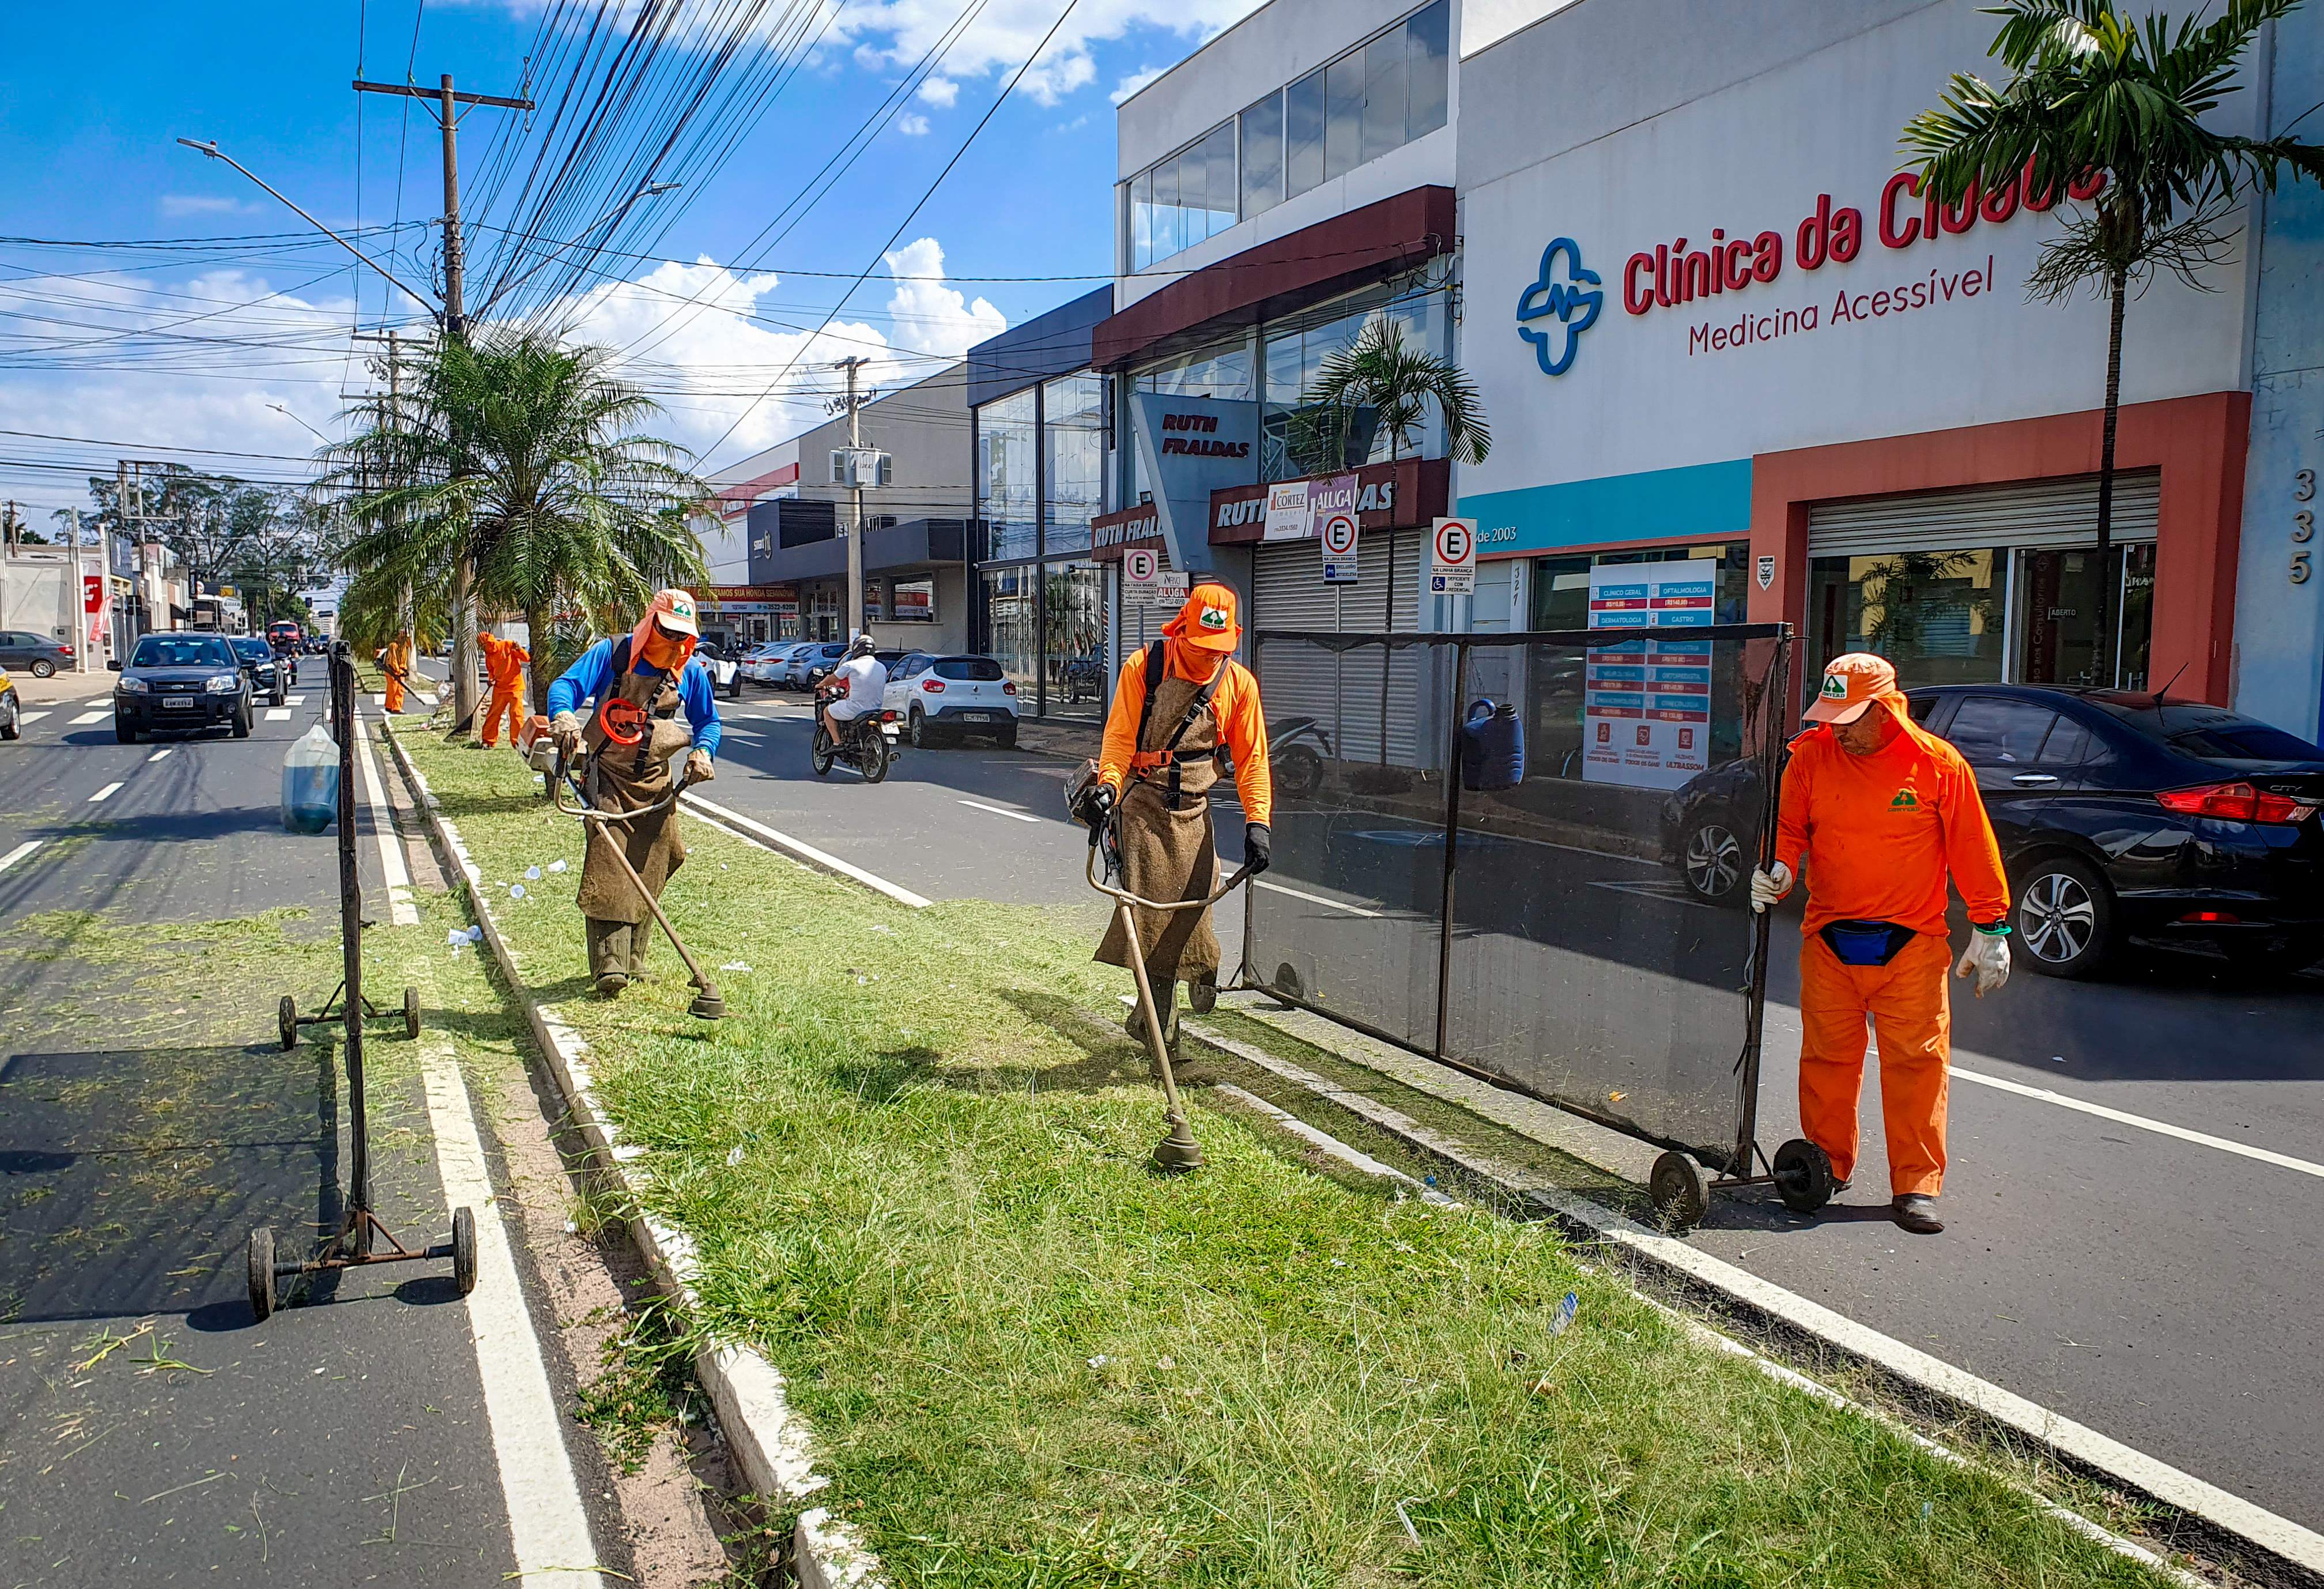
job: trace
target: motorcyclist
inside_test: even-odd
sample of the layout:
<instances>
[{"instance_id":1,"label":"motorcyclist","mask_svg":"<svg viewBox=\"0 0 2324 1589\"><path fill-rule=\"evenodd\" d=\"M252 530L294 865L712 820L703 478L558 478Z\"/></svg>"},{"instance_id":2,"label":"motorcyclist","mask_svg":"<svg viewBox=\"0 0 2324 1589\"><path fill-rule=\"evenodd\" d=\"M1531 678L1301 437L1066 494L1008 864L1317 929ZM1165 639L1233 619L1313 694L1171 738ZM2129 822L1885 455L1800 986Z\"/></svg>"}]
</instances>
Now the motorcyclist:
<instances>
[{"instance_id":1,"label":"motorcyclist","mask_svg":"<svg viewBox=\"0 0 2324 1589\"><path fill-rule=\"evenodd\" d=\"M886 667L874 656L875 642L870 632L859 633L821 688L825 699L823 720L835 747L844 743L849 724L881 708L888 676Z\"/></svg>"}]
</instances>

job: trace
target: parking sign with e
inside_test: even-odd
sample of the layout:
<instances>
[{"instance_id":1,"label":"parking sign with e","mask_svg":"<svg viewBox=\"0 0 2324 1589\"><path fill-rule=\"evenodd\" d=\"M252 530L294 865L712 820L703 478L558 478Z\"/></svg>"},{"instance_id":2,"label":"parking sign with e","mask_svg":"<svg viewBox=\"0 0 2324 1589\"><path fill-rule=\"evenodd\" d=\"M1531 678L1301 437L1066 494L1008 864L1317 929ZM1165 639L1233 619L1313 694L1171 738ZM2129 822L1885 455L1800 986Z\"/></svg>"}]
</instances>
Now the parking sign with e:
<instances>
[{"instance_id":1,"label":"parking sign with e","mask_svg":"<svg viewBox=\"0 0 2324 1589\"><path fill-rule=\"evenodd\" d=\"M1432 595L1473 595L1477 544L1475 520L1448 517L1434 520L1428 589Z\"/></svg>"}]
</instances>

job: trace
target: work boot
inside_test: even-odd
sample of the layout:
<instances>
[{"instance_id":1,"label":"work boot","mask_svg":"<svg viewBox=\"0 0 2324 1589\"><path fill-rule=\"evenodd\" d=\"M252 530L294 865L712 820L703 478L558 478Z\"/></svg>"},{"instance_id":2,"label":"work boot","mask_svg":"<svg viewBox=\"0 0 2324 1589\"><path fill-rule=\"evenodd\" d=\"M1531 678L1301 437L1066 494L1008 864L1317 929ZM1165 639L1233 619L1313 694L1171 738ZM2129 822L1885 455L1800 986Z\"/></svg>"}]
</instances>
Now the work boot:
<instances>
[{"instance_id":1,"label":"work boot","mask_svg":"<svg viewBox=\"0 0 2324 1589\"><path fill-rule=\"evenodd\" d=\"M633 931L630 924L587 918L584 926L590 971L597 993L609 998L619 993L631 979L630 961L632 951Z\"/></svg>"},{"instance_id":2,"label":"work boot","mask_svg":"<svg viewBox=\"0 0 2324 1589\"><path fill-rule=\"evenodd\" d=\"M618 996L626 987L630 980L626 975L617 972L608 972L596 977L594 984L595 991L602 997L609 999Z\"/></svg>"},{"instance_id":3,"label":"work boot","mask_svg":"<svg viewBox=\"0 0 2324 1589\"><path fill-rule=\"evenodd\" d=\"M1946 1227L1936 1211L1933 1196L1918 1194L1901 1194L1893 1200L1893 1215L1897 1225L1911 1233L1930 1234L1940 1233Z\"/></svg>"},{"instance_id":4,"label":"work boot","mask_svg":"<svg viewBox=\"0 0 2324 1589\"><path fill-rule=\"evenodd\" d=\"M1176 982L1154 978L1151 983L1156 1004L1162 1017L1162 1037L1166 1049L1174 1043L1176 1036ZM1142 1008L1134 1003L1124 1021L1125 1030L1133 1040L1143 1046L1147 1043Z\"/></svg>"}]
</instances>

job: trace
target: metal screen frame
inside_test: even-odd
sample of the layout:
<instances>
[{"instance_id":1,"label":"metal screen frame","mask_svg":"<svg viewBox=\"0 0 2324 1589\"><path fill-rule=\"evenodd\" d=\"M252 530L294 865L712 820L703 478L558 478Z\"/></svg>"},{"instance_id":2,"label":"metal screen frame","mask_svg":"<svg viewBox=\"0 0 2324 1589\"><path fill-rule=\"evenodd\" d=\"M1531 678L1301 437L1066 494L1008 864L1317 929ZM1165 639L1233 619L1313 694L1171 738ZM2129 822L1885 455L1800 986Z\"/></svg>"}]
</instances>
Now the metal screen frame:
<instances>
[{"instance_id":1,"label":"metal screen frame","mask_svg":"<svg viewBox=\"0 0 2324 1589\"><path fill-rule=\"evenodd\" d=\"M1597 1113L1447 1052L1461 812L1460 740L1471 651L1550 645L1591 648L1637 637L1637 630L1573 629L1462 633L1254 630L1250 638L1254 672L1265 642L1302 642L1336 650L1375 644L1393 651L1425 646L1454 648L1451 692L1444 701L1446 789L1442 822L1444 835L1434 1043L1428 1048L1256 979L1250 961L1256 907L1254 891L1245 889L1243 945L1234 984L1313 1013L1506 1091L1513 1092L1655 1147L1695 1155L1731 1179L1752 1174L1756 1139L1771 912L1754 912L1745 986L1737 990L1744 1004L1742 1039L1735 1064L1735 1138L1723 1159L1706 1146L1645 1132L1635 1123ZM1685 633L1715 643L1771 642L1774 651L1762 697L1763 713L1785 712L1794 632L1790 623L1695 625ZM1756 753L1761 790L1757 864L1764 870L1773 859L1782 761L1788 736L1771 718Z\"/></svg>"}]
</instances>

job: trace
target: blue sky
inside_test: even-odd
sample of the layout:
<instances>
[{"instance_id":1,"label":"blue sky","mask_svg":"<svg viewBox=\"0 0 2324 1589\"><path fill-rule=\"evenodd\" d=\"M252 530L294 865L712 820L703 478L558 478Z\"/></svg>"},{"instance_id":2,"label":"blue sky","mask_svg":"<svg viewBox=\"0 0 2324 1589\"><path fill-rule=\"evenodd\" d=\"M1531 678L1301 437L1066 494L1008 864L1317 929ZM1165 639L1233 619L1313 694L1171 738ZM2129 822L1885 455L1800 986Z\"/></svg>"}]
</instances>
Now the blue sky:
<instances>
[{"instance_id":1,"label":"blue sky","mask_svg":"<svg viewBox=\"0 0 2324 1589\"><path fill-rule=\"evenodd\" d=\"M1064 0L766 0L763 14L804 19L819 41L769 105L720 124L749 130L715 174L642 205L630 221L665 229L645 258L598 258L604 279L556 308L583 336L624 348L632 374L668 402L667 433L698 448L733 430L708 461L720 464L800 428L830 357L870 351L889 382L927 372L973 341L1094 286L1109 269L1115 96L1256 6L1258 0L1079 0L1052 42L882 261L881 247L1058 16ZM536 0L335 0L326 3L14 6L0 37L0 235L86 244L300 233L300 222L229 169L176 145L177 136L210 139L335 228L425 220L440 211L440 165L434 124L397 100L352 92L353 78L431 84L448 69L463 89L514 95L544 18ZM320 238L278 236L207 248L60 248L0 241L0 430L97 439L103 448L0 434L0 489L43 523L49 508L81 499L69 465L113 458L115 443L248 453L247 474L288 479L369 375L349 358L348 331L414 316L413 307ZM852 133L878 126L862 158L778 245L737 256ZM475 219L494 136L524 130L515 113L478 108L461 125L469 218ZM407 226L392 265L414 285L432 284L433 240ZM791 361L804 396L790 409L748 401ZM822 340L806 342L854 272L877 264ZM681 23L736 13L747 0L682 0ZM927 76L902 104L881 114L880 102L921 69ZM530 90L547 106L561 81L545 60ZM1090 281L975 280L1078 274Z\"/></svg>"}]
</instances>

